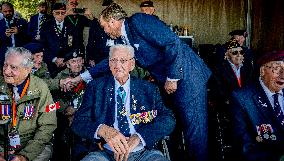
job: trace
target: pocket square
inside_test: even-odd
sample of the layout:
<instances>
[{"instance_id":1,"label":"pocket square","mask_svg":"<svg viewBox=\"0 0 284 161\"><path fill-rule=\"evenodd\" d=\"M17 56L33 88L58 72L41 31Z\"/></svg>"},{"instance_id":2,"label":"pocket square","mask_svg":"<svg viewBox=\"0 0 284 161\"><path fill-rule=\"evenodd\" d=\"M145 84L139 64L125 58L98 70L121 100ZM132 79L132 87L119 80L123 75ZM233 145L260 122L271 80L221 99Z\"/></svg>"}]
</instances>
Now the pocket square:
<instances>
[{"instance_id":1,"label":"pocket square","mask_svg":"<svg viewBox=\"0 0 284 161\"><path fill-rule=\"evenodd\" d=\"M139 44L134 44L134 46L138 51L139 45Z\"/></svg>"},{"instance_id":2,"label":"pocket square","mask_svg":"<svg viewBox=\"0 0 284 161\"><path fill-rule=\"evenodd\" d=\"M106 46L113 46L114 44L114 40L108 39L106 43Z\"/></svg>"}]
</instances>

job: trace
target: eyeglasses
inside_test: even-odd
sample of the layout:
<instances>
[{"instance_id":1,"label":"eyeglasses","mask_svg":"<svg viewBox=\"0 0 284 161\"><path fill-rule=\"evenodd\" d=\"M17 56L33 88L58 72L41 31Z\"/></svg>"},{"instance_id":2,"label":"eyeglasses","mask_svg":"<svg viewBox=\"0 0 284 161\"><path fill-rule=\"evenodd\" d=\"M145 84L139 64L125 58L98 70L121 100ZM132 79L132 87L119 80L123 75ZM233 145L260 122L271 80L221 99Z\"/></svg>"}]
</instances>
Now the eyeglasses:
<instances>
[{"instance_id":1,"label":"eyeglasses","mask_svg":"<svg viewBox=\"0 0 284 161\"><path fill-rule=\"evenodd\" d=\"M66 13L66 11L54 11L54 14L57 15L65 15Z\"/></svg>"},{"instance_id":2,"label":"eyeglasses","mask_svg":"<svg viewBox=\"0 0 284 161\"><path fill-rule=\"evenodd\" d=\"M267 65L264 67L270 68L274 74L280 74L281 70L283 73L284 67L284 66L280 65L270 65L272 66Z\"/></svg>"},{"instance_id":3,"label":"eyeglasses","mask_svg":"<svg viewBox=\"0 0 284 161\"><path fill-rule=\"evenodd\" d=\"M241 51L232 51L231 53L234 55L238 55L239 52L240 55L244 55L245 54L243 50L239 50Z\"/></svg>"},{"instance_id":4,"label":"eyeglasses","mask_svg":"<svg viewBox=\"0 0 284 161\"><path fill-rule=\"evenodd\" d=\"M111 59L109 59L109 61L111 64L115 64L119 62L122 64L124 64L128 61L133 59L135 57L133 57L129 59L121 59L119 60L115 58Z\"/></svg>"}]
</instances>

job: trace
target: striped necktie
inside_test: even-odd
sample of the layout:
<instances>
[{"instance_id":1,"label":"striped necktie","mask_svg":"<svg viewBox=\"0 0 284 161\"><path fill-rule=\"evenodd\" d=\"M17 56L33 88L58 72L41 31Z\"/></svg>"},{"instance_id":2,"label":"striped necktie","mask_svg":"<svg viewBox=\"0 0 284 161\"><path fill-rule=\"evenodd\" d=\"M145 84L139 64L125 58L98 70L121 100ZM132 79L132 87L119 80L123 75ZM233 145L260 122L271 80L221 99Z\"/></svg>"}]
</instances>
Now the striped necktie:
<instances>
[{"instance_id":1,"label":"striped necktie","mask_svg":"<svg viewBox=\"0 0 284 161\"><path fill-rule=\"evenodd\" d=\"M278 99L279 93L275 93L273 96L274 100L274 113L277 119L281 124L282 125L284 125L284 117L283 112L279 103Z\"/></svg>"}]
</instances>

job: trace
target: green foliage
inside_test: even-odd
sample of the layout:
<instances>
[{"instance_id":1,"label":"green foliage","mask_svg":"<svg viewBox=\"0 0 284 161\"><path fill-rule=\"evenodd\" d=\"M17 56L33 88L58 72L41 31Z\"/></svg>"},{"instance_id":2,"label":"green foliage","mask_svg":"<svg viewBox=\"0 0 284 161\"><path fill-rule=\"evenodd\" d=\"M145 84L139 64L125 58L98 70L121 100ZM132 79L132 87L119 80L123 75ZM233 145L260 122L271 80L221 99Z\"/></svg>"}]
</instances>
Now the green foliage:
<instances>
[{"instance_id":1,"label":"green foliage","mask_svg":"<svg viewBox=\"0 0 284 161\"><path fill-rule=\"evenodd\" d=\"M42 1L40 0L9 0L7 1L13 4L16 11L20 13L23 17L24 18L28 20L29 20L30 16L37 13L37 4Z\"/></svg>"}]
</instances>

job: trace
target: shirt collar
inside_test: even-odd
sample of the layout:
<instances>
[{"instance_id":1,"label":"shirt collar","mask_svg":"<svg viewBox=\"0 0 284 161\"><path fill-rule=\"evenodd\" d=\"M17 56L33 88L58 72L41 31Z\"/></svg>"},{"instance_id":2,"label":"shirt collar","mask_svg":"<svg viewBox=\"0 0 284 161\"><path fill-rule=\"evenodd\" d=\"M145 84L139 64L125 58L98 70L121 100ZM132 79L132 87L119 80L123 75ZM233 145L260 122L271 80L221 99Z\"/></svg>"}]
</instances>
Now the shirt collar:
<instances>
[{"instance_id":1,"label":"shirt collar","mask_svg":"<svg viewBox=\"0 0 284 161\"><path fill-rule=\"evenodd\" d=\"M228 61L233 68L237 70L239 70L243 65L244 64L240 64L238 69L237 66L234 64L229 60Z\"/></svg>"},{"instance_id":2,"label":"shirt collar","mask_svg":"<svg viewBox=\"0 0 284 161\"><path fill-rule=\"evenodd\" d=\"M117 91L120 86L122 86L123 87L125 91L129 91L128 90L130 87L130 75L128 75L128 79L125 83L124 85L119 85L121 84L114 78L115 82L115 91Z\"/></svg>"},{"instance_id":3,"label":"shirt collar","mask_svg":"<svg viewBox=\"0 0 284 161\"><path fill-rule=\"evenodd\" d=\"M260 83L265 92L267 96L267 97L272 98L275 93L271 92L264 83L261 79L260 77L259 79ZM283 91L281 89L278 93L277 91L278 94L283 95Z\"/></svg>"}]
</instances>

